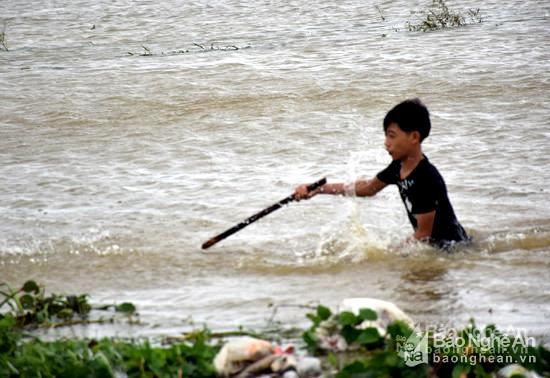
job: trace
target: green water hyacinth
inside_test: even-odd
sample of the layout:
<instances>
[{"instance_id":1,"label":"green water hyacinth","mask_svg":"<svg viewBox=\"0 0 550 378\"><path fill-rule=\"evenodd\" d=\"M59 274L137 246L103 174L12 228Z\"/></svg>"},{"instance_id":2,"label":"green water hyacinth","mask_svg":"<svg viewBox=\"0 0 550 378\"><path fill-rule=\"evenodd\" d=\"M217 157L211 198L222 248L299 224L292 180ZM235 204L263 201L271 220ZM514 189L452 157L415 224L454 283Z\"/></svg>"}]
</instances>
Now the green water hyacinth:
<instances>
[{"instance_id":1,"label":"green water hyacinth","mask_svg":"<svg viewBox=\"0 0 550 378\"><path fill-rule=\"evenodd\" d=\"M15 322L15 326L21 328L56 327L67 325L95 323L102 323L104 319L92 321L88 319L92 307L88 300L88 294L75 295L65 295L51 294L46 296L44 287L39 285L34 280L30 280L25 282L21 288L15 290L5 283L0 283L0 319L6 315L2 313L3 308L10 308L9 313ZM130 316L136 314L136 307L131 303L125 302L117 305L113 304L98 306L93 310L108 310L113 308L115 312Z\"/></svg>"},{"instance_id":2,"label":"green water hyacinth","mask_svg":"<svg viewBox=\"0 0 550 378\"><path fill-rule=\"evenodd\" d=\"M327 360L334 368L338 378L390 376L395 377L493 377L496 372L508 365L517 364L550 378L550 351L541 345L535 345L516 335L511 336L499 331L493 324L479 329L472 320L464 329L447 332L429 331L419 332L412 329L404 322L398 321L388 325L385 336L381 336L375 328L362 328L362 322L376 320L377 313L369 309L361 309L358 315L348 312L333 314L327 307L318 306L315 312L306 315L314 324L303 333L303 339L312 354L326 356ZM422 355L419 346L423 346L426 354Z\"/></svg>"},{"instance_id":3,"label":"green water hyacinth","mask_svg":"<svg viewBox=\"0 0 550 378\"><path fill-rule=\"evenodd\" d=\"M50 323L56 320L62 321L72 319L74 315L82 318L86 318L92 308L88 301L88 297L86 294L77 296L73 295L65 296L53 294L46 296L44 288L39 286L35 281L29 280L19 289L15 290L5 283L0 283L0 310L4 307L9 307L16 326L21 327L36 326Z\"/></svg>"}]
</instances>

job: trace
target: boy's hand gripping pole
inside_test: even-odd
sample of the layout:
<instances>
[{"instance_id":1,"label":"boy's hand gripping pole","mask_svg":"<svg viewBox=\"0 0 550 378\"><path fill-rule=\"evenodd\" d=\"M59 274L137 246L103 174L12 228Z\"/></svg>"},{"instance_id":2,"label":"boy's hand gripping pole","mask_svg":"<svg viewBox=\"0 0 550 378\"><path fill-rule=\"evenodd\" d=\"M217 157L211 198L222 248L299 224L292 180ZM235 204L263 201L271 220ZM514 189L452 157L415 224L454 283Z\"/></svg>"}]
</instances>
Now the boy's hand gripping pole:
<instances>
[{"instance_id":1,"label":"boy's hand gripping pole","mask_svg":"<svg viewBox=\"0 0 550 378\"><path fill-rule=\"evenodd\" d=\"M202 245L202 249L206 249L244 228L250 224L267 215L280 208L290 202L295 200L294 194L289 196L255 214L243 221L229 229L214 237L209 240ZM322 179L318 181L307 186L309 192L313 191L320 187L326 183L326 178L322 178Z\"/></svg>"}]
</instances>

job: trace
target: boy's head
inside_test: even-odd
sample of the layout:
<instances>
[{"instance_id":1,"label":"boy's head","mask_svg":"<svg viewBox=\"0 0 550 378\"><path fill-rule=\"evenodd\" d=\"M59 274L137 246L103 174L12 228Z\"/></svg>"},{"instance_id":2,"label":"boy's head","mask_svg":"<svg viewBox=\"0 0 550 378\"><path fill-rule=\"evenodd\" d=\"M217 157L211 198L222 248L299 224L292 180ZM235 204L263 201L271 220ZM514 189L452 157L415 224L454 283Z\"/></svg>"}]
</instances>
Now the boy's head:
<instances>
[{"instance_id":1,"label":"boy's head","mask_svg":"<svg viewBox=\"0 0 550 378\"><path fill-rule=\"evenodd\" d=\"M430 134L431 124L427 107L417 98L402 101L389 111L385 117L383 123L384 131L386 132L390 124L395 123L399 126L400 129L408 133L414 131L418 131L420 135L420 143Z\"/></svg>"}]
</instances>

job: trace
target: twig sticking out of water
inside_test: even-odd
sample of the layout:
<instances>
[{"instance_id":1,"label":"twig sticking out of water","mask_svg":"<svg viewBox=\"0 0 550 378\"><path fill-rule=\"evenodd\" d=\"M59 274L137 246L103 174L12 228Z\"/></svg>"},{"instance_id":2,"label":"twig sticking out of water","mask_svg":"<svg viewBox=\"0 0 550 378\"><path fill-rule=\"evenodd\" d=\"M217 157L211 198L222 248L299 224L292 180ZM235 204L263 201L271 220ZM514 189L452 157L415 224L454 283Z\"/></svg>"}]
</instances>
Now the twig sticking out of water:
<instances>
[{"instance_id":1,"label":"twig sticking out of water","mask_svg":"<svg viewBox=\"0 0 550 378\"><path fill-rule=\"evenodd\" d=\"M145 52L141 55L144 56L151 56L152 54L150 50L150 49L143 45L142 44L142 48L143 48Z\"/></svg>"},{"instance_id":2,"label":"twig sticking out of water","mask_svg":"<svg viewBox=\"0 0 550 378\"><path fill-rule=\"evenodd\" d=\"M134 56L134 55L139 56L150 56L154 55L149 48L143 45L142 46L142 47L144 51L145 52L139 53L128 52L129 55Z\"/></svg>"},{"instance_id":3,"label":"twig sticking out of water","mask_svg":"<svg viewBox=\"0 0 550 378\"><path fill-rule=\"evenodd\" d=\"M466 16L458 12L449 9L444 0L433 0L432 7L427 11L421 11L420 14L425 15L425 19L417 24L413 24L409 21L406 25L409 31L420 31L424 32L462 26L474 23L480 23L483 21L480 13L480 9L469 9L466 14Z\"/></svg>"},{"instance_id":4,"label":"twig sticking out of water","mask_svg":"<svg viewBox=\"0 0 550 378\"><path fill-rule=\"evenodd\" d=\"M375 7L378 12L380 16L382 21L385 21L386 20L382 13L382 12L379 6L377 5L375 5Z\"/></svg>"},{"instance_id":5,"label":"twig sticking out of water","mask_svg":"<svg viewBox=\"0 0 550 378\"><path fill-rule=\"evenodd\" d=\"M0 44L5 51L7 52L9 51L7 46L5 34L6 26L6 24L4 24L2 32L0 34Z\"/></svg>"}]
</instances>

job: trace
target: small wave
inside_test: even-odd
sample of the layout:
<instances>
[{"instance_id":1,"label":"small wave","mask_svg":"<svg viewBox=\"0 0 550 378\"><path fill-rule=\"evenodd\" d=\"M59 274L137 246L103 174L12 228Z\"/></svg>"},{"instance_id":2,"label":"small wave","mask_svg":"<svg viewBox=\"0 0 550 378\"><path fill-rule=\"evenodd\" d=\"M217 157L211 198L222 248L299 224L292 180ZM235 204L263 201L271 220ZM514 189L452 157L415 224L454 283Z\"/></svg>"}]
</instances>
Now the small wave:
<instances>
[{"instance_id":1,"label":"small wave","mask_svg":"<svg viewBox=\"0 0 550 378\"><path fill-rule=\"evenodd\" d=\"M132 248L124 247L125 243L120 237L113 237L108 230L91 229L78 235L42 238L31 236L0 240L0 259L8 259L27 257L35 259L46 258L51 255L56 254L67 254L71 255L92 254L100 256L121 254L134 252Z\"/></svg>"},{"instance_id":2,"label":"small wave","mask_svg":"<svg viewBox=\"0 0 550 378\"><path fill-rule=\"evenodd\" d=\"M496 253L507 252L515 250L528 250L526 251L550 248L550 230L538 228L527 229L529 230L515 231L504 231L491 234L484 237L480 235L481 239L475 243L479 251L490 253Z\"/></svg>"}]
</instances>

